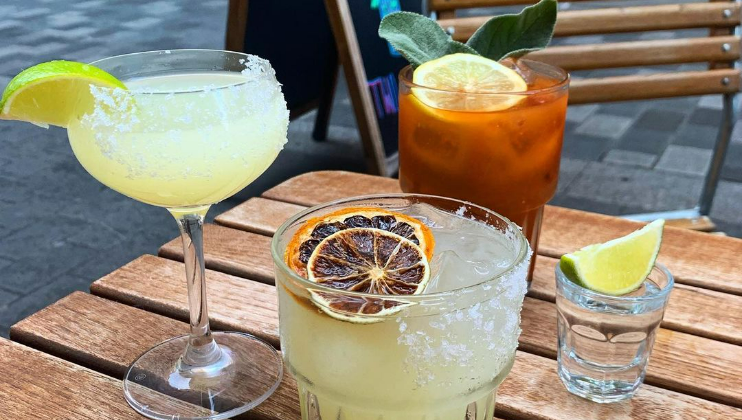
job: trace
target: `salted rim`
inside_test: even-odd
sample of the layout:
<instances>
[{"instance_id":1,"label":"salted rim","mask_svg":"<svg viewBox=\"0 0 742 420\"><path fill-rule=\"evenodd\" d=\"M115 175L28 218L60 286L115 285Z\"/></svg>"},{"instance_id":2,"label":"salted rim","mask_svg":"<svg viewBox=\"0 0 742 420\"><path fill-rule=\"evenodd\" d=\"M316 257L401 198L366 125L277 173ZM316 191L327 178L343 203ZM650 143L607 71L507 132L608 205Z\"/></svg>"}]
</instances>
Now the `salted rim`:
<instances>
[{"instance_id":1,"label":"salted rim","mask_svg":"<svg viewBox=\"0 0 742 420\"><path fill-rule=\"evenodd\" d=\"M412 88L428 90L429 91L455 94L478 95L491 95L524 96L549 93L563 89L568 85L571 79L570 74L563 69L543 62L532 60L519 60L525 63L538 63L539 66L544 66L554 70L562 75L561 79L553 85L540 89L533 89L517 92L504 91L500 92L463 92L459 90L436 88L414 83L411 78L411 65L405 66L399 73L399 81Z\"/></svg>"},{"instance_id":2,"label":"salted rim","mask_svg":"<svg viewBox=\"0 0 742 420\"><path fill-rule=\"evenodd\" d=\"M281 225L273 236L271 243L271 252L274 262L280 270L286 273L294 280L299 282L306 288L350 296L393 299L397 301L407 301L416 302L448 297L460 294L467 290L472 290L492 281L508 276L520 266L528 256L529 245L519 226L512 222L507 218L493 211L470 202L440 196L421 194L394 193L396 194L379 194L358 196L342 199L313 206L292 216ZM284 261L284 250L279 251L279 241L288 228L309 214L325 208L364 200L385 199L396 199L415 198L444 200L480 209L502 220L512 230L514 235L518 238L521 244L516 256L506 269L497 275L489 278L473 285L441 292L413 295L391 295L364 293L332 288L313 282L298 275ZM504 292L506 288L502 288L496 292L499 294Z\"/></svg>"},{"instance_id":3,"label":"salted rim","mask_svg":"<svg viewBox=\"0 0 742 420\"><path fill-rule=\"evenodd\" d=\"M239 82L223 85L216 87L205 87L197 89L179 90L137 91L139 90L125 91L134 94L159 95L169 95L185 93L191 93L212 92L244 85L248 83L267 78L271 78L275 79L275 73L269 61L256 55L225 50L209 49L168 49L164 50L155 50L123 54L99 59L87 64L101 68L99 63L104 63L110 60L119 60L131 58L144 55L167 55L183 53L222 53L226 55L240 56L249 61L254 60L266 70L260 74ZM109 71L102 68L101 69L108 72ZM237 74L239 72L230 72Z\"/></svg>"},{"instance_id":4,"label":"salted rim","mask_svg":"<svg viewBox=\"0 0 742 420\"><path fill-rule=\"evenodd\" d=\"M673 288L674 284L674 277L667 267L660 263L656 262L649 274L648 278L656 271L667 277L667 283L657 294L631 297L617 296L600 293L579 285L570 280L562 271L559 263L556 264L555 271L555 275L558 282L564 287L568 289L572 292L592 298L596 300L618 303L650 302L665 299Z\"/></svg>"}]
</instances>

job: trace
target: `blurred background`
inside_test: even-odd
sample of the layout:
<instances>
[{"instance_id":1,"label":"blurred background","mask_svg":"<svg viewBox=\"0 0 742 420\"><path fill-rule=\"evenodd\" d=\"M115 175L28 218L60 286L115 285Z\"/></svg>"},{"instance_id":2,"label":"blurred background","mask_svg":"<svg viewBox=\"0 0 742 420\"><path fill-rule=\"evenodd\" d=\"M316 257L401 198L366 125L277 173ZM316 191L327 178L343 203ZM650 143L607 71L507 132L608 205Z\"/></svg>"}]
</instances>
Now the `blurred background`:
<instances>
[{"instance_id":1,"label":"blurred background","mask_svg":"<svg viewBox=\"0 0 742 420\"><path fill-rule=\"evenodd\" d=\"M0 223L4 238L0 244L0 335L7 336L11 324L74 290L88 290L90 283L144 253L156 254L159 246L177 235L176 224L165 210L138 203L103 186L85 172L71 153L64 129L45 129L24 123L1 121L0 126ZM614 215L693 207L700 194L703 178L709 165L721 115L721 95L569 107L558 191L551 204ZM17 72L37 63L58 58L86 62L113 55L147 50L189 48L224 49L229 1L207 0L198 2L130 0L125 2L42 0L3 0L0 6L0 86L4 87ZM258 181L232 198L212 208L210 218L292 176L314 170L335 169L363 172L367 170L351 103L341 70L334 98L326 141L318 142L312 139L316 110L306 113L290 122L288 143L276 162ZM734 236L742 237L742 131L734 131L711 215L719 230ZM613 36L622 39L668 39L689 34L669 31ZM706 68L704 64L687 64L639 69L645 73ZM622 75L623 69L578 73L574 76ZM308 61L294 64L309 71L324 63ZM601 43L605 36L581 37L583 43ZM273 31L281 31L281 22L273 22ZM270 49L270 37L262 40ZM482 9L465 13L488 13ZM561 8L574 7L566 2Z\"/></svg>"}]
</instances>

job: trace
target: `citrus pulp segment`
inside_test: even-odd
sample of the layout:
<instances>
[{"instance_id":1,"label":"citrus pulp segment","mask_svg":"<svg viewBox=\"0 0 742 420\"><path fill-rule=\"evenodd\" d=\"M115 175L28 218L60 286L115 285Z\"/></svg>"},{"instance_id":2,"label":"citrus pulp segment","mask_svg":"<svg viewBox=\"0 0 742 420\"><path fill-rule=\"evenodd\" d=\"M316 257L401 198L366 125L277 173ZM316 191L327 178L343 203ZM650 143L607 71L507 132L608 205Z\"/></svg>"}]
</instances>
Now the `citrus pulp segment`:
<instances>
[{"instance_id":1,"label":"citrus pulp segment","mask_svg":"<svg viewBox=\"0 0 742 420\"><path fill-rule=\"evenodd\" d=\"M465 111L489 112L511 108L523 99L517 93L526 91L528 86L525 80L515 71L493 60L471 54L460 53L447 55L420 65L413 73L413 83L425 88L412 88L414 95L428 106L441 109Z\"/></svg>"},{"instance_id":2,"label":"citrus pulp segment","mask_svg":"<svg viewBox=\"0 0 742 420\"><path fill-rule=\"evenodd\" d=\"M112 88L127 89L123 83L105 71L88 64L61 60L42 63L24 70L11 80L3 93L0 103L0 118L25 121L41 125L52 125L66 127L71 118L82 111L92 99L90 92L90 85Z\"/></svg>"},{"instance_id":3,"label":"citrus pulp segment","mask_svg":"<svg viewBox=\"0 0 742 420\"><path fill-rule=\"evenodd\" d=\"M422 249L412 241L394 233L375 228L351 228L336 232L320 242L313 252L307 264L308 280L330 288L374 295L413 295L421 293L430 279L430 270L427 257ZM362 315L382 315L398 311L402 302L373 297L358 296L324 291L313 291L312 296L319 307L331 316L341 319L353 321L358 318L363 323L363 317L353 317L353 314Z\"/></svg>"},{"instance_id":4,"label":"citrus pulp segment","mask_svg":"<svg viewBox=\"0 0 742 420\"><path fill-rule=\"evenodd\" d=\"M418 220L404 214L375 207L349 207L321 216L307 220L295 234L286 249L284 258L288 266L302 277L307 277L306 265L313 251L321 241L335 232L351 228L375 228L391 232L406 238L420 246L428 260L433 257L434 241L432 233L428 227Z\"/></svg>"}]
</instances>

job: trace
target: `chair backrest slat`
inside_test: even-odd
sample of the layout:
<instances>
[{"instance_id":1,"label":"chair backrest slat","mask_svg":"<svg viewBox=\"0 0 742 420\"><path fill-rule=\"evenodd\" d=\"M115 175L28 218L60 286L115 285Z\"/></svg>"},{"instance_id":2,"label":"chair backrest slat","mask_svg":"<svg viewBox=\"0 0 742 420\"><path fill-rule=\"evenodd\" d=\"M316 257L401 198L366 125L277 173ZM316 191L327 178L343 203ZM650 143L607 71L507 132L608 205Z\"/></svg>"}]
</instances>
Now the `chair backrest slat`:
<instances>
[{"instance_id":1,"label":"chair backrest slat","mask_svg":"<svg viewBox=\"0 0 742 420\"><path fill-rule=\"evenodd\" d=\"M527 58L545 62L572 71L611 68L706 62L732 62L740 58L740 37L734 36L720 36L716 37L691 38L596 44L557 46L528 54Z\"/></svg>"},{"instance_id":2,"label":"chair backrest slat","mask_svg":"<svg viewBox=\"0 0 742 420\"><path fill-rule=\"evenodd\" d=\"M721 28L738 26L740 22L740 3L717 2L715 3L695 3L630 7L564 11L559 13L554 35L558 37L578 35L587 35L699 28ZM438 21L439 25L451 33L453 38L460 41L465 41L490 17L484 16L462 18L442 19Z\"/></svg>"},{"instance_id":3,"label":"chair backrest slat","mask_svg":"<svg viewBox=\"0 0 742 420\"><path fill-rule=\"evenodd\" d=\"M429 0L428 7L430 11L443 11L465 9L484 7L520 5L535 4L539 0ZM571 0L574 1L596 1L594 0Z\"/></svg>"},{"instance_id":4,"label":"chair backrest slat","mask_svg":"<svg viewBox=\"0 0 742 420\"><path fill-rule=\"evenodd\" d=\"M713 70L690 72L661 73L655 74L582 79L574 80L570 83L569 103L574 104L608 102L631 100L666 98L672 97L698 95L732 93L740 92L740 70L734 69Z\"/></svg>"}]
</instances>

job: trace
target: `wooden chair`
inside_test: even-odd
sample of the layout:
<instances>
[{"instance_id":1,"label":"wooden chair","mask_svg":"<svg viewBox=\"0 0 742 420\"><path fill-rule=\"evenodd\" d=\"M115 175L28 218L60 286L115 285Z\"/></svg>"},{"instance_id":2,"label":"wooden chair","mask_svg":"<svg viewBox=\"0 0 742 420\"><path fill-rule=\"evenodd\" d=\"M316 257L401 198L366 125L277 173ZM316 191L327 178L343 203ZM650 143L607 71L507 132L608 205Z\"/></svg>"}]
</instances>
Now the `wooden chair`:
<instances>
[{"instance_id":1,"label":"wooden chair","mask_svg":"<svg viewBox=\"0 0 742 420\"><path fill-rule=\"evenodd\" d=\"M707 3L669 4L559 11L554 37L607 34L700 28L709 28L708 36L694 38L554 46L528 55L532 59L547 62L572 71L688 63L709 63L708 70L658 73L596 78L577 78L571 82L569 104L581 104L665 98L697 95L720 94L723 99L722 119L712 159L697 206L691 209L657 213L632 215L626 217L638 220L650 220L658 218L677 219L680 226L704 230L714 229L708 217L737 114L736 94L740 91L740 71L735 65L740 56L740 3L736 1L712 1ZM470 8L532 4L536 0L429 0L429 10L437 15L439 24L451 34L454 39L465 42L489 16L475 17L455 17L455 11Z\"/></svg>"}]
</instances>

